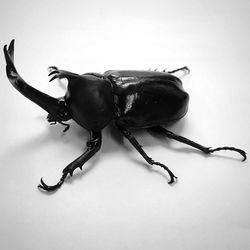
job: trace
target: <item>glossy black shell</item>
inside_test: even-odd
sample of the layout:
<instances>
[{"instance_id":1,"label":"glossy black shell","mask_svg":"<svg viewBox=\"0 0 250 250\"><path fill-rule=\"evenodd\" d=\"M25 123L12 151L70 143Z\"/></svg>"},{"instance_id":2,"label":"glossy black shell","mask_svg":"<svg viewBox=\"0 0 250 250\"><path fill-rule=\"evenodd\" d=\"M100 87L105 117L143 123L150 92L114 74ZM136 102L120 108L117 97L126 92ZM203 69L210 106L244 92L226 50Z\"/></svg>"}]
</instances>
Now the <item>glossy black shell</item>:
<instances>
[{"instance_id":1,"label":"glossy black shell","mask_svg":"<svg viewBox=\"0 0 250 250\"><path fill-rule=\"evenodd\" d=\"M99 131L109 124L112 119L113 119L115 111L114 99L111 85L109 80L102 77L96 76L93 74L88 74L73 76L68 74L69 83L67 91L65 95L65 101L70 110L72 114L73 119L80 125L88 130L93 131Z\"/></svg>"},{"instance_id":2,"label":"glossy black shell","mask_svg":"<svg viewBox=\"0 0 250 250\"><path fill-rule=\"evenodd\" d=\"M175 76L164 72L146 71L129 71L111 70L105 72L103 76L110 80L113 86L114 92L114 96L117 109L116 121L118 125L128 128L142 128L151 127L157 125L162 125L170 123L180 119L186 114L188 107L189 95L183 89L181 80Z\"/></svg>"}]
</instances>

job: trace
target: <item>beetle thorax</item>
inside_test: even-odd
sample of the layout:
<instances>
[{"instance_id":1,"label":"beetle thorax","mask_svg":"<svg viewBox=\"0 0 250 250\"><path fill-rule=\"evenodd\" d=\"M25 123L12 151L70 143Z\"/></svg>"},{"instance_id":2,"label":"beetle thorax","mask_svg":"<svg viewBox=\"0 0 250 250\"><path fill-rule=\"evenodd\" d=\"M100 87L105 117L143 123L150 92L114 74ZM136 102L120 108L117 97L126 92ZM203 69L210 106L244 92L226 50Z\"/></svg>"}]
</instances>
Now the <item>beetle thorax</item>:
<instances>
[{"instance_id":1,"label":"beetle thorax","mask_svg":"<svg viewBox=\"0 0 250 250\"><path fill-rule=\"evenodd\" d=\"M52 123L53 122L58 122L70 120L72 118L72 114L64 99L65 98L59 98L58 101L58 107L55 113L49 113L47 117L48 122Z\"/></svg>"},{"instance_id":2,"label":"beetle thorax","mask_svg":"<svg viewBox=\"0 0 250 250\"><path fill-rule=\"evenodd\" d=\"M114 115L114 105L112 89L110 83L106 80L93 76L82 76L81 81L75 83L68 86L68 90L66 94L66 101L72 112L73 118L79 124L87 129L92 130L99 130L105 127L112 119Z\"/></svg>"}]
</instances>

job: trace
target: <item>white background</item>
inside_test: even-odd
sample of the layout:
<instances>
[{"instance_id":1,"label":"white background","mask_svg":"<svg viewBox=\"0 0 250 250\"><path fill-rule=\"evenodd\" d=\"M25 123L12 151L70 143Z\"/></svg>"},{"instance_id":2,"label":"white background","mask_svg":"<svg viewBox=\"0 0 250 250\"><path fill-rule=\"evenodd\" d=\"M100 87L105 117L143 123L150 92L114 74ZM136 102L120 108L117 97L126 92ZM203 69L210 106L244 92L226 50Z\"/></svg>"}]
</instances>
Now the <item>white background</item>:
<instances>
[{"instance_id":1,"label":"white background","mask_svg":"<svg viewBox=\"0 0 250 250\"><path fill-rule=\"evenodd\" d=\"M147 153L154 159L166 164L179 178L174 186L167 185L168 177L164 172L148 170L148 166L142 158L126 140L122 143L119 134L108 128L103 130L103 145L101 151L85 165L85 172L76 171L73 177L67 180L60 190L52 194L43 193L36 188L41 176L49 184L56 184L64 167L84 151L88 133L72 121L70 130L64 135L62 125L50 126L46 120L46 113L15 90L6 78L3 53L0 58L0 77L1 87L0 96L1 122L0 165L1 171L0 192L0 248L6 250L23 249L27 250L49 249L128 250L199 249L250 249L250 171L249 160L241 162L241 156L233 152L219 152L209 157L183 144L165 139L156 138L144 131L135 134ZM63 96L66 85L48 82L46 67L52 65L77 73L92 72L103 72L110 69L173 69L187 65L191 70L191 74L183 79L185 89L190 95L190 104L187 116L170 129L175 132L207 146L235 146L250 152L249 132L250 128L250 83L249 79L250 61L250 1L195 0L155 1L136 0L118 1L9 1L1 1L0 20L1 47L12 39L16 39L15 56L17 69L24 79L37 88L54 96Z\"/></svg>"}]
</instances>

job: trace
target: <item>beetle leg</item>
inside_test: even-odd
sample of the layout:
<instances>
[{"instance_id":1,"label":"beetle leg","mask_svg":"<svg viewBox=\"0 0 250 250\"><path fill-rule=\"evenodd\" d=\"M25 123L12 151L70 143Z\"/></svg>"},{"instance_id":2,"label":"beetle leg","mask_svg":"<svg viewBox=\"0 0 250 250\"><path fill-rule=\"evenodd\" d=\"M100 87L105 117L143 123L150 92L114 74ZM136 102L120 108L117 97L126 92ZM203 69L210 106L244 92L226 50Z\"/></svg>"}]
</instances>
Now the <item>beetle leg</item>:
<instances>
[{"instance_id":1,"label":"beetle leg","mask_svg":"<svg viewBox=\"0 0 250 250\"><path fill-rule=\"evenodd\" d=\"M179 71L183 71L187 72L188 75L190 73L190 69L186 66L179 68L175 70L169 71L166 72L170 74L178 72Z\"/></svg>"},{"instance_id":2,"label":"beetle leg","mask_svg":"<svg viewBox=\"0 0 250 250\"><path fill-rule=\"evenodd\" d=\"M100 149L101 145L101 132L92 132L91 135L91 139L86 143L87 147L87 150L80 156L63 169L61 178L57 184L49 186L48 185L44 183L43 179L41 179L41 183L37 186L40 188L46 191L54 191L60 187L64 182L64 181L68 175L72 176L75 169L79 167L82 171L82 167L84 163L85 163Z\"/></svg>"},{"instance_id":3,"label":"beetle leg","mask_svg":"<svg viewBox=\"0 0 250 250\"><path fill-rule=\"evenodd\" d=\"M78 78L81 76L79 75L78 74L63 70L59 70L56 66L51 66L48 68L49 72L48 76L52 76L53 77L49 80L50 82L53 81L53 80L59 78L57 79L67 78L68 80L74 78Z\"/></svg>"},{"instance_id":4,"label":"beetle leg","mask_svg":"<svg viewBox=\"0 0 250 250\"><path fill-rule=\"evenodd\" d=\"M167 183L171 184L175 182L177 178L168 167L161 163L155 161L146 154L142 147L131 133L131 132L124 128L120 127L117 128L121 131L121 132L129 141L141 155L150 165L157 165L161 167L168 172L168 173L170 177L170 181Z\"/></svg>"},{"instance_id":5,"label":"beetle leg","mask_svg":"<svg viewBox=\"0 0 250 250\"><path fill-rule=\"evenodd\" d=\"M48 69L49 74L50 73L54 71L54 70L58 70L58 67L54 66L49 66Z\"/></svg>"},{"instance_id":6,"label":"beetle leg","mask_svg":"<svg viewBox=\"0 0 250 250\"><path fill-rule=\"evenodd\" d=\"M237 152L243 156L243 160L241 161L245 161L247 157L246 156L246 152L240 149L234 147L230 147L224 146L226 147L220 147L212 149L211 147L205 147L199 144L184 137L177 135L170 131L160 126L155 126L157 127L151 127L149 130L156 133L160 134L171 139L173 139L186 144L193 147L198 149L207 154L214 153L212 152L224 150L229 150Z\"/></svg>"}]
</instances>

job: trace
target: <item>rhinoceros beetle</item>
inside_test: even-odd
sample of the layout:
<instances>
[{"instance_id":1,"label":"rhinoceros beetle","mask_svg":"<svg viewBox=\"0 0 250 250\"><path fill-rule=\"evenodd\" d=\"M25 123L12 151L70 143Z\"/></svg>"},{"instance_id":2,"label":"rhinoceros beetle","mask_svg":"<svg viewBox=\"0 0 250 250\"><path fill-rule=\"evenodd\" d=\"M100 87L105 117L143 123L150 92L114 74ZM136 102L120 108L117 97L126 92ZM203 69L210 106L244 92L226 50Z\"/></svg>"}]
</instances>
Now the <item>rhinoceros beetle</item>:
<instances>
[{"instance_id":1,"label":"rhinoceros beetle","mask_svg":"<svg viewBox=\"0 0 250 250\"><path fill-rule=\"evenodd\" d=\"M22 94L48 112L48 122L54 124L59 123L65 126L64 131L68 130L69 125L64 122L72 119L81 126L90 132L90 138L86 144L87 148L85 152L63 169L62 176L57 184L49 186L41 179L41 183L38 187L46 191L53 191L60 187L68 175L72 176L75 169L80 168L101 148L102 138L101 132L111 121L122 134L130 142L146 161L149 165L156 165L164 169L170 176L169 184L173 183L178 179L168 167L159 162L155 161L146 154L142 147L131 133L131 129L146 129L159 135L179 141L200 150L206 154L210 154L216 151L225 150L235 151L243 156L243 162L246 158L246 152L240 149L233 147L220 147L216 148L206 147L174 133L164 128L163 126L181 119L187 112L188 108L189 97L188 93L184 91L181 80L172 73L183 71L189 72L188 68L184 67L171 71L165 71L161 72L155 71L113 70L106 71L104 74L94 73L86 73L81 75L58 69L57 67L50 67L50 80L66 78L68 82L67 92L63 98L54 98L34 88L26 83L19 75L14 64L14 40L12 40L9 46L4 45L4 53L6 61L6 68L7 76L12 85Z\"/></svg>"}]
</instances>

